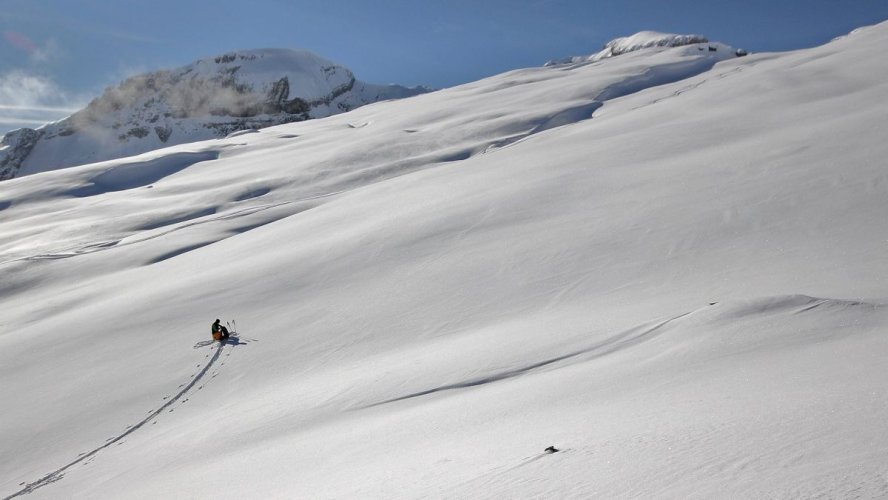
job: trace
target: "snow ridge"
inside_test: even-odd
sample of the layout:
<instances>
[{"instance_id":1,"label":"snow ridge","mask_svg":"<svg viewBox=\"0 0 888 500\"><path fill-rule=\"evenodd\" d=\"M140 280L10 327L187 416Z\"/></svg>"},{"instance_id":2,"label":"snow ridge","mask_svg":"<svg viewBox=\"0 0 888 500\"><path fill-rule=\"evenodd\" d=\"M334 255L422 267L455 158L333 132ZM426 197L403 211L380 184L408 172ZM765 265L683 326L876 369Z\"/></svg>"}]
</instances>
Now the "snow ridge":
<instances>
[{"instance_id":1,"label":"snow ridge","mask_svg":"<svg viewBox=\"0 0 888 500\"><path fill-rule=\"evenodd\" d=\"M653 31L642 31L630 36L617 38L607 42L601 51L591 55L569 57L546 62L544 66L553 66L565 64L573 64L581 62L592 62L648 48L666 48L708 43L708 38L695 34L680 34L664 33Z\"/></svg>"},{"instance_id":2,"label":"snow ridge","mask_svg":"<svg viewBox=\"0 0 888 500\"><path fill-rule=\"evenodd\" d=\"M643 31L633 35L612 40L605 45L604 49L595 56L599 59L607 57L611 57L634 51L652 47L675 47L701 43L709 43L708 38L695 34L683 35L657 32L653 31Z\"/></svg>"}]
</instances>

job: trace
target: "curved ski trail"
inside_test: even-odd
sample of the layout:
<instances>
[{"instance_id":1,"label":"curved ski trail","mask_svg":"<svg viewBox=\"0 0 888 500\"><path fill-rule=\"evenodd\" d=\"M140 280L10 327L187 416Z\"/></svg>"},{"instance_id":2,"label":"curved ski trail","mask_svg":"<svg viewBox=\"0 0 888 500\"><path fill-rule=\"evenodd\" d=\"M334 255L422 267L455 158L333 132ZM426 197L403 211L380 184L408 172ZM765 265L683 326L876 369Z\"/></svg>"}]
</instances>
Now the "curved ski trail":
<instances>
[{"instance_id":1,"label":"curved ski trail","mask_svg":"<svg viewBox=\"0 0 888 500\"><path fill-rule=\"evenodd\" d=\"M64 478L64 472L76 465L90 460L103 450L115 444L121 444L122 440L150 422L154 424L157 417L166 410L173 411L172 406L176 403L201 381L221 356L225 345L220 343L212 356L203 368L197 373L193 375L189 383L181 385L178 393L173 396L164 398L166 402L158 408L150 412L147 416L137 423L128 427L124 432L109 439L102 445L88 452L79 454L78 458L35 481L27 484L22 483L23 489L3 498L3 500L8 500L31 493L37 489L58 481ZM203 384L198 389L203 389Z\"/></svg>"}]
</instances>

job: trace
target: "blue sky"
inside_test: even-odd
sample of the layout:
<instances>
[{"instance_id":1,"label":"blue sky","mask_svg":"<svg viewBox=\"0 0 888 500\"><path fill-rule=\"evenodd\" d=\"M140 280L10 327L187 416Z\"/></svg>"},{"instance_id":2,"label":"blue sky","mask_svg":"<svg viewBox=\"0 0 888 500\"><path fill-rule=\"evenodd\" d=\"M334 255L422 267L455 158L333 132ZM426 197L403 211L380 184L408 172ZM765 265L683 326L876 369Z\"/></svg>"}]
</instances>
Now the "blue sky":
<instances>
[{"instance_id":1,"label":"blue sky","mask_svg":"<svg viewBox=\"0 0 888 500\"><path fill-rule=\"evenodd\" d=\"M819 45L860 26L888 20L888 0L750 0L735 2L712 0L679 1L647 0L600 1L590 0L293 0L210 1L126 0L0 0L0 132L63 117L123 78L139 72L184 65L196 59L238 49L274 47L305 48L352 69L359 79L375 83L423 84L435 87L456 85L515 68L540 65L550 59L596 52L607 40L645 30L703 34L711 39L753 51L782 51Z\"/></svg>"}]
</instances>

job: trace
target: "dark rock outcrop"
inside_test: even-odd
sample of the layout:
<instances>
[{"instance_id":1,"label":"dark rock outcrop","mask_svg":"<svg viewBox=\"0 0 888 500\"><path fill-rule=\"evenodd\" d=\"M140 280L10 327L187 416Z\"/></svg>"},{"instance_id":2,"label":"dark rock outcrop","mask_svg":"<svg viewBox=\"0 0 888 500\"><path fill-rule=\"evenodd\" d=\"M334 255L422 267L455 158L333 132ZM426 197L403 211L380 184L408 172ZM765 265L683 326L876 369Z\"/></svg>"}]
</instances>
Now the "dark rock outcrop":
<instances>
[{"instance_id":1,"label":"dark rock outcrop","mask_svg":"<svg viewBox=\"0 0 888 500\"><path fill-rule=\"evenodd\" d=\"M5 135L0 142L0 146L6 146L5 155L0 155L0 180L5 180L14 177L21 165L42 136L43 132L28 128L21 128L10 132Z\"/></svg>"}]
</instances>

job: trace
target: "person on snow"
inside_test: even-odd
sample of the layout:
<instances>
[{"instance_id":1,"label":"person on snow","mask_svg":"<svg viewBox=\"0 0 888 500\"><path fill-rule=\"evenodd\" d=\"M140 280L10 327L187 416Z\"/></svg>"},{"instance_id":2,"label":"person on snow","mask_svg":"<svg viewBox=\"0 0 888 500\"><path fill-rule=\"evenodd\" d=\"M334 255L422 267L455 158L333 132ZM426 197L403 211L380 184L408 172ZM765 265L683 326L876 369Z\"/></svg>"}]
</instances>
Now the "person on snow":
<instances>
[{"instance_id":1,"label":"person on snow","mask_svg":"<svg viewBox=\"0 0 888 500\"><path fill-rule=\"evenodd\" d=\"M221 325L220 319L216 319L214 323L212 324L211 329L213 339L219 341L226 340L231 336L228 330L225 326Z\"/></svg>"}]
</instances>

